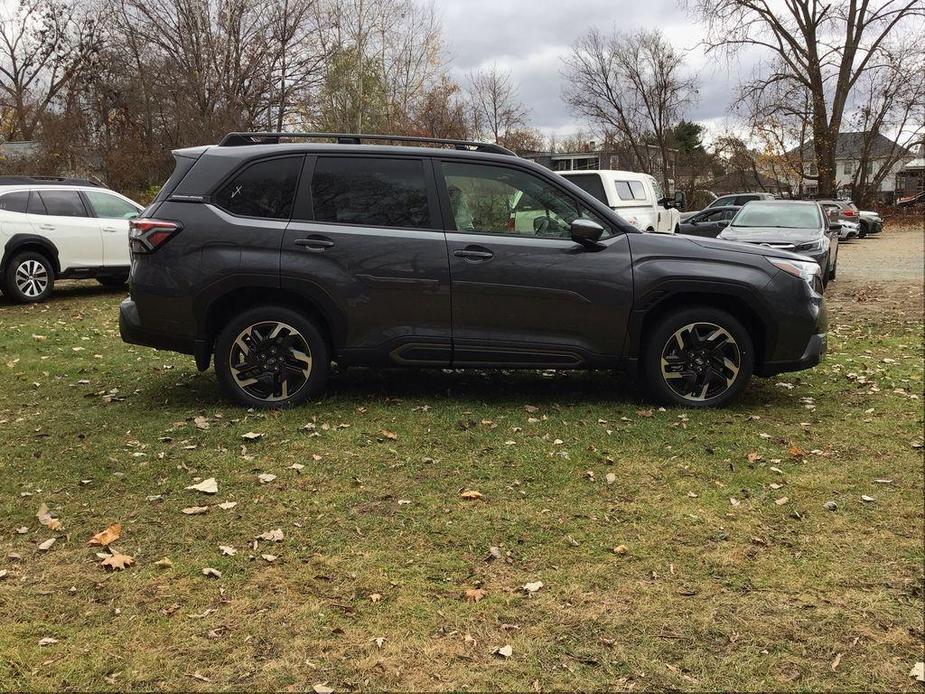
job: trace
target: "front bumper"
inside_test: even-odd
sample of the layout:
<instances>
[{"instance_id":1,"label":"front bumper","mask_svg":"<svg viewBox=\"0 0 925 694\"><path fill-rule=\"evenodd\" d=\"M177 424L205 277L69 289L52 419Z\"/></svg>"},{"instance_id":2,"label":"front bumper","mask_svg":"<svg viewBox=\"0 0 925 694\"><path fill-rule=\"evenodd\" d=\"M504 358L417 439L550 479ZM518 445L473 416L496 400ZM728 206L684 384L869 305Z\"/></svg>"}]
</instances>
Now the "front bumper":
<instances>
[{"instance_id":1,"label":"front bumper","mask_svg":"<svg viewBox=\"0 0 925 694\"><path fill-rule=\"evenodd\" d=\"M814 367L820 363L827 350L827 332L814 334L810 337L802 354L799 359L788 361L767 362L763 364L759 376L771 376L779 373L804 370Z\"/></svg>"}]
</instances>

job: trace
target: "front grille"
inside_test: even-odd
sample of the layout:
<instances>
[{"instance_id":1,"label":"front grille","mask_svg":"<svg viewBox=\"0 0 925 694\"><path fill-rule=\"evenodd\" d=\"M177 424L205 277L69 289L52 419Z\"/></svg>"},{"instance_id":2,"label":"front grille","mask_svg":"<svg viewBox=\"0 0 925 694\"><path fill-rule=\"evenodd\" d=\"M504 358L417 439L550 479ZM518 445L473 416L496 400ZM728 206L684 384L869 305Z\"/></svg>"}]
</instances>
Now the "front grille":
<instances>
[{"instance_id":1,"label":"front grille","mask_svg":"<svg viewBox=\"0 0 925 694\"><path fill-rule=\"evenodd\" d=\"M786 243L760 242L748 242L754 245L761 246L775 249L780 250L793 251L797 248L795 245Z\"/></svg>"}]
</instances>

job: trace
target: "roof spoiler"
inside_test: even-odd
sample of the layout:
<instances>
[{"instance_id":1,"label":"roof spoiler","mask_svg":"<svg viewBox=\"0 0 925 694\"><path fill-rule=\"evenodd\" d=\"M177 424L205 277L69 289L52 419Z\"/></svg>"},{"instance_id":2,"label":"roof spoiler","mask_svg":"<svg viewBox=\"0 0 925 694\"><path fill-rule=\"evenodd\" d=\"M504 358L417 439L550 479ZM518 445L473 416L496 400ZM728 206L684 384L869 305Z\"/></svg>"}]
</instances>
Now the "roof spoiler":
<instances>
[{"instance_id":1,"label":"roof spoiler","mask_svg":"<svg viewBox=\"0 0 925 694\"><path fill-rule=\"evenodd\" d=\"M436 144L450 146L456 149L505 155L516 156L514 152L502 146L495 144L453 139L423 137L399 135L333 133L315 132L230 132L218 143L221 147L278 144L283 140L296 139L316 139L333 140L339 144L360 145L370 141L377 142L395 142L421 144Z\"/></svg>"}]
</instances>

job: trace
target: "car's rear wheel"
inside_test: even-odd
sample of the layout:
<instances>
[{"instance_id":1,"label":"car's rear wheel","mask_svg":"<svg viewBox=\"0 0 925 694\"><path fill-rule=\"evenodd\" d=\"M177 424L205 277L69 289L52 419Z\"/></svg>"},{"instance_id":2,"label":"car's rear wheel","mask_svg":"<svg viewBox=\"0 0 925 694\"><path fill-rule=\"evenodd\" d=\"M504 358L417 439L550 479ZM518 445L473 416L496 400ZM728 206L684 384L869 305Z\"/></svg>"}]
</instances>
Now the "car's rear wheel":
<instances>
[{"instance_id":1,"label":"car's rear wheel","mask_svg":"<svg viewBox=\"0 0 925 694\"><path fill-rule=\"evenodd\" d=\"M105 287L114 289L122 287L127 283L129 274L128 272L104 276L97 278L98 282Z\"/></svg>"},{"instance_id":2,"label":"car's rear wheel","mask_svg":"<svg viewBox=\"0 0 925 694\"><path fill-rule=\"evenodd\" d=\"M643 373L651 394L657 400L666 404L697 408L724 406L743 390L753 372L754 362L752 339L742 323L728 312L708 306L695 306L674 311L659 319L645 344L643 354Z\"/></svg>"},{"instance_id":3,"label":"car's rear wheel","mask_svg":"<svg viewBox=\"0 0 925 694\"><path fill-rule=\"evenodd\" d=\"M228 323L217 336L215 343L215 367L220 386L228 396L249 407L276 408L293 406L321 392L325 386L330 364L329 350L320 330L310 319L295 310L278 306L263 306L247 310Z\"/></svg>"},{"instance_id":4,"label":"car's rear wheel","mask_svg":"<svg viewBox=\"0 0 925 694\"><path fill-rule=\"evenodd\" d=\"M54 269L49 259L40 253L28 251L19 254L13 257L7 266L4 278L4 293L12 300L19 303L33 303L43 301L52 293L55 278Z\"/></svg>"}]
</instances>

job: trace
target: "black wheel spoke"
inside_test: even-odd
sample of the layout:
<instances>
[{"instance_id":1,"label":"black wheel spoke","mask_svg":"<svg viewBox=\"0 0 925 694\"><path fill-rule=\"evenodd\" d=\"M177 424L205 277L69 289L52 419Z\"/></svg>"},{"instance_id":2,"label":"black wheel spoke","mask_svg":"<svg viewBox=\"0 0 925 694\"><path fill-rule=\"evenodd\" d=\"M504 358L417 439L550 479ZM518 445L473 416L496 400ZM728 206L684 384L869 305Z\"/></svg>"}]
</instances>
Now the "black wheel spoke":
<instances>
[{"instance_id":1,"label":"black wheel spoke","mask_svg":"<svg viewBox=\"0 0 925 694\"><path fill-rule=\"evenodd\" d=\"M737 343L728 330L716 324L703 322L690 324L677 329L668 339L662 351L661 360L661 370L664 381L675 393L687 400L700 402L717 397L727 390L736 381L741 365L741 356Z\"/></svg>"},{"instance_id":2,"label":"black wheel spoke","mask_svg":"<svg viewBox=\"0 0 925 694\"><path fill-rule=\"evenodd\" d=\"M239 387L251 396L266 401L279 401L288 399L305 386L311 373L311 353L306 339L292 326L276 321L268 321L250 326L241 332L232 344L230 358L232 366L232 376Z\"/></svg>"}]
</instances>

